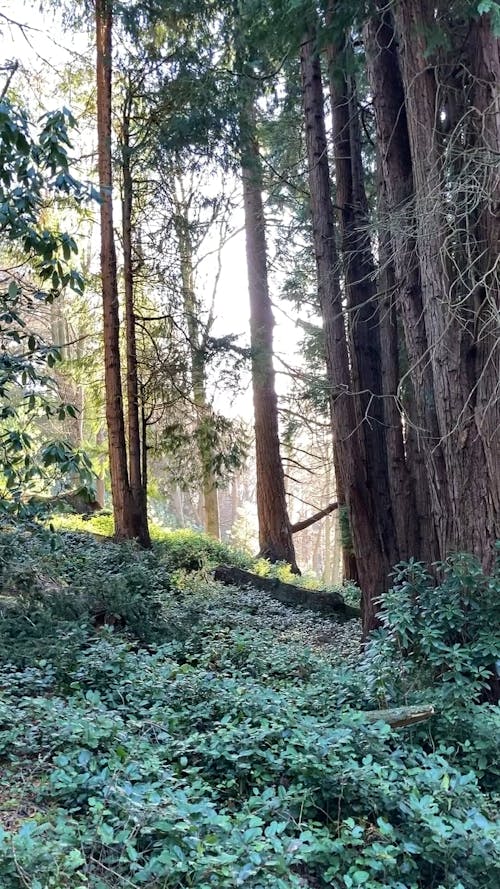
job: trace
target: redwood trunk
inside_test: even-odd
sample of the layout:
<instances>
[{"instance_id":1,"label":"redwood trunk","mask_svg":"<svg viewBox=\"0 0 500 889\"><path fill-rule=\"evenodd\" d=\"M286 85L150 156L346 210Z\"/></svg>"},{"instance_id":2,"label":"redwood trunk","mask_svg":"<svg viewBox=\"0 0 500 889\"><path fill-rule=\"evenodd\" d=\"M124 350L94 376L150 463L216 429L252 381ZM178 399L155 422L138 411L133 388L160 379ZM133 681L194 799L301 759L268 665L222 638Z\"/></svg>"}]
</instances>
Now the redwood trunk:
<instances>
[{"instance_id":1,"label":"redwood trunk","mask_svg":"<svg viewBox=\"0 0 500 889\"><path fill-rule=\"evenodd\" d=\"M408 365L402 379L406 417L406 432L405 449L408 470L411 474L416 520L414 529L416 549L410 554L431 563L443 553L438 544L437 529L445 520L446 504L442 497L447 480L441 451L435 406L434 383L430 364L428 339L424 321L421 279L416 242L414 236L415 218L413 174L404 93L391 14L384 0L377 0L381 12L370 20L365 29L367 67L375 111L381 180L385 186L379 208L380 236L385 253L384 264L389 263L392 254L394 274L394 294L404 333Z\"/></svg>"},{"instance_id":2,"label":"redwood trunk","mask_svg":"<svg viewBox=\"0 0 500 889\"><path fill-rule=\"evenodd\" d=\"M101 265L103 312L106 407L111 488L115 525L115 535L117 539L131 538L135 536L133 517L133 505L128 475L119 347L119 307L116 259L113 225L112 196L111 121L112 49L112 0L96 0L97 102L98 168L101 203L100 208L101 232Z\"/></svg>"},{"instance_id":3,"label":"redwood trunk","mask_svg":"<svg viewBox=\"0 0 500 889\"><path fill-rule=\"evenodd\" d=\"M397 500L393 501L390 495L386 430L383 395L380 314L375 278L375 267L370 244L368 204L365 191L355 79L347 73L352 67L352 50L348 39L341 38L340 42L328 44L327 51L334 150L336 196L341 236L341 253L348 307L348 325L351 342L352 381L358 410L358 420L362 425L367 465L367 482L370 487L380 546L389 564L394 564L401 556L398 549L394 524L393 505L400 511ZM335 0L330 0L327 21L331 23L335 12Z\"/></svg>"},{"instance_id":4,"label":"redwood trunk","mask_svg":"<svg viewBox=\"0 0 500 889\"><path fill-rule=\"evenodd\" d=\"M423 315L429 344L438 428L447 482L446 489L440 492L445 507L437 527L441 555L456 550L468 550L479 556L485 567L491 566L494 557L493 544L500 531L498 461L500 456L498 418L498 328L493 317L499 307L476 297L475 293L463 291L460 277L450 278L446 196L447 184L437 125L440 109L437 87L440 73L429 54L425 36L434 25L434 4L428 0L402 0L394 6L401 58L415 190L418 253L422 290ZM488 73L488 89L498 94L498 40L483 36L476 45ZM484 364L483 348L486 338L496 345Z\"/></svg>"},{"instance_id":5,"label":"redwood trunk","mask_svg":"<svg viewBox=\"0 0 500 889\"><path fill-rule=\"evenodd\" d=\"M386 589L389 565L376 528L376 512L373 501L373 490L368 482L366 456L363 438L359 427L350 372L341 292L338 274L338 259L335 241L334 216L330 190L330 181L324 115L324 99L319 58L311 37L307 35L301 46L301 67L311 210L318 282L319 300L324 324L328 381L330 389L334 442L339 465L340 476L347 503L360 583L363 595L363 627L365 634L376 624L377 597Z\"/></svg>"},{"instance_id":6,"label":"redwood trunk","mask_svg":"<svg viewBox=\"0 0 500 889\"><path fill-rule=\"evenodd\" d=\"M266 234L262 195L262 177L252 109L242 124L242 172L250 309L250 321L252 356L252 374L255 432L257 487L257 502L260 554L273 562L287 561L294 572L298 572L290 522L287 509L284 475L280 452L277 399L273 361L273 329L274 323L268 287Z\"/></svg>"}]
</instances>

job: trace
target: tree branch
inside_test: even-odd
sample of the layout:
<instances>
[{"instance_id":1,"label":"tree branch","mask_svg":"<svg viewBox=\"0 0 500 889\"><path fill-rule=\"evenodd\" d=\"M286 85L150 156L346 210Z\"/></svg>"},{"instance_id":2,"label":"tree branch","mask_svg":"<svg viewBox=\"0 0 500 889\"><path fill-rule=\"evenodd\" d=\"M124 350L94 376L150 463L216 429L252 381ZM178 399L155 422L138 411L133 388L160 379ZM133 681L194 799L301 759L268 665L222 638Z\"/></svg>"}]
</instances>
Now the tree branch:
<instances>
[{"instance_id":1,"label":"tree branch","mask_svg":"<svg viewBox=\"0 0 500 889\"><path fill-rule=\"evenodd\" d=\"M297 522L291 526L291 533L293 534L304 530L313 524L332 513L336 509L338 508L338 502L336 501L331 503L324 509L301 521Z\"/></svg>"}]
</instances>

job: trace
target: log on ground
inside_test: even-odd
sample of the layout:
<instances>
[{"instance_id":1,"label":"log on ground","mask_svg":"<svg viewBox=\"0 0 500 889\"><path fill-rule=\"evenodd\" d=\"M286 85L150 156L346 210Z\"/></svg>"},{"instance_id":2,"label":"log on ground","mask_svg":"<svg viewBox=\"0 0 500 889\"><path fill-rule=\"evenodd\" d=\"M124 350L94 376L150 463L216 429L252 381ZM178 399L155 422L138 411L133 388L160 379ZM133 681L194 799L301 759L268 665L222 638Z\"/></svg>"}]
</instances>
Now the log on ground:
<instances>
[{"instance_id":1,"label":"log on ground","mask_svg":"<svg viewBox=\"0 0 500 889\"><path fill-rule=\"evenodd\" d=\"M436 713L433 705L414 705L382 710L364 711L358 711L356 715L360 717L362 723L372 724L381 721L387 723L393 728L401 728L428 720Z\"/></svg>"},{"instance_id":2,"label":"log on ground","mask_svg":"<svg viewBox=\"0 0 500 889\"><path fill-rule=\"evenodd\" d=\"M308 589L291 584L283 582L276 578L263 577L237 567L219 566L213 570L214 579L226 585L236 586L240 588L250 587L264 592L272 598L286 605L297 606L313 611L334 615L338 619L343 620L359 618L361 613L357 608L347 605L339 593Z\"/></svg>"}]
</instances>

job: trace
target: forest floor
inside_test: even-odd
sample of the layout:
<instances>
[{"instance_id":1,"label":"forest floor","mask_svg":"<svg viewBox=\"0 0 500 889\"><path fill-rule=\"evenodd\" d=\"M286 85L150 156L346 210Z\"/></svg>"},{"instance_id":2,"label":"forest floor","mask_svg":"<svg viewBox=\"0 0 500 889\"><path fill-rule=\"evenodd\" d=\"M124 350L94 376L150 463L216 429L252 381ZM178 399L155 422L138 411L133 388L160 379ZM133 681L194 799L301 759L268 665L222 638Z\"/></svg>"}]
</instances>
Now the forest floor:
<instances>
[{"instance_id":1,"label":"forest floor","mask_svg":"<svg viewBox=\"0 0 500 889\"><path fill-rule=\"evenodd\" d=\"M108 889L112 887L254 889L349 889L353 887L407 889L496 887L496 799L490 783L494 750L483 748L483 776L471 774L471 762L457 746L440 747L439 727L394 732L385 724L363 725L359 711L403 702L389 694L375 657L361 653L358 621L341 622L282 605L261 592L224 587L214 583L207 570L186 574L181 564L208 541L189 533L150 554L128 546L103 546L89 535L11 532L0 536L0 553L4 598L0 611L0 884L3 889ZM491 740L498 722L493 707L482 707L483 735Z\"/></svg>"}]
</instances>

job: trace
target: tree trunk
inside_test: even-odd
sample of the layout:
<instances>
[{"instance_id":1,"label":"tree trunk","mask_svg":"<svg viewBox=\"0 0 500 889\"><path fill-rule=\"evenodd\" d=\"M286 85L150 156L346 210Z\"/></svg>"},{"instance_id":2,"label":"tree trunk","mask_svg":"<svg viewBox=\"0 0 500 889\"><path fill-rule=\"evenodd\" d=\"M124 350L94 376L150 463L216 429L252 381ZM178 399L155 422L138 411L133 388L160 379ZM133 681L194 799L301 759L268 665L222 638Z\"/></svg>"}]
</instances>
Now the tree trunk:
<instances>
[{"instance_id":1,"label":"tree trunk","mask_svg":"<svg viewBox=\"0 0 500 889\"><path fill-rule=\"evenodd\" d=\"M336 532L338 535L338 544L340 548L342 556L341 562L342 568L342 580L345 581L359 582L359 577L355 554L353 549L352 536L350 529L349 515L338 457L336 450L334 440L333 451L333 458L336 486L338 509L336 528Z\"/></svg>"},{"instance_id":2,"label":"tree trunk","mask_svg":"<svg viewBox=\"0 0 500 889\"><path fill-rule=\"evenodd\" d=\"M417 242L422 290L423 315L429 344L439 438L444 460L447 485L440 495L446 509L440 513L437 529L441 555L446 556L450 551L465 550L475 553L487 568L492 565L494 557L493 543L500 530L498 463L499 456L498 397L498 348L493 311L488 299L484 310L484 301L469 289L462 290L464 269L459 270L459 278L450 278L447 193L448 188L438 126L440 108L437 86L440 73L432 62L425 36L434 24L434 4L428 0L400 0L394 7L402 66L416 202ZM477 42L480 70L487 71L491 97L498 88L498 41L481 30L481 37ZM489 354L484 365L481 361L485 340L496 343L494 355ZM471 174L466 168L461 174L467 178Z\"/></svg>"},{"instance_id":3,"label":"tree trunk","mask_svg":"<svg viewBox=\"0 0 500 889\"><path fill-rule=\"evenodd\" d=\"M134 538L135 534L133 505L128 475L125 430L123 410L119 345L119 307L116 259L113 225L112 192L111 125L112 41L112 0L96 0L96 36L97 58L96 72L97 84L97 122L101 233L101 265L103 313L106 409L111 486L115 526L116 539Z\"/></svg>"},{"instance_id":4,"label":"tree trunk","mask_svg":"<svg viewBox=\"0 0 500 889\"><path fill-rule=\"evenodd\" d=\"M143 547L151 547L151 542L148 526L146 481L143 477L143 460L147 452L141 452L141 428L139 416L139 392L134 295L134 280L132 234L133 187L131 166L130 125L131 97L129 93L125 99L122 123L122 177L123 181L122 210L122 222L124 277L125 317L127 368L126 377L128 436L128 456L129 476L133 513L134 535Z\"/></svg>"},{"instance_id":5,"label":"tree trunk","mask_svg":"<svg viewBox=\"0 0 500 889\"><path fill-rule=\"evenodd\" d=\"M390 233L382 225L379 237L379 262L380 336L383 347L381 354L382 383L384 399L385 432L387 443L388 467L388 483L395 525L397 548L397 561L405 561L412 557L421 559L418 514L415 487L415 475L410 471L407 461L402 423L402 410L399 392L399 385L401 377L399 356L400 346L400 327L398 320L396 296L397 288ZM382 216L386 216L384 186L379 175L378 190L378 203Z\"/></svg>"},{"instance_id":6,"label":"tree trunk","mask_svg":"<svg viewBox=\"0 0 500 889\"><path fill-rule=\"evenodd\" d=\"M236 567L219 566L214 569L213 574L215 580L227 585L254 588L267 593L270 597L288 605L304 607L310 610L328 614L334 614L340 619L359 619L359 609L346 604L342 596L337 591L329 592L305 588L281 581L276 578L264 577Z\"/></svg>"},{"instance_id":7,"label":"tree trunk","mask_svg":"<svg viewBox=\"0 0 500 889\"><path fill-rule=\"evenodd\" d=\"M413 173L403 87L391 14L384 0L376 0L381 11L367 22L364 32L368 74L375 110L381 181L385 187L379 203L379 231L385 254L383 263L386 267L392 257L394 269L394 291L397 308L401 315L409 367L405 371L401 383L406 411L406 430L405 451L415 499L415 549L411 554L432 564L441 554L437 537L437 527L443 523L446 507L442 493L447 483L440 444L435 407L434 384L429 358L429 349L423 314L422 290L416 243L414 234L415 220Z\"/></svg>"},{"instance_id":8,"label":"tree trunk","mask_svg":"<svg viewBox=\"0 0 500 889\"><path fill-rule=\"evenodd\" d=\"M280 452L277 400L273 362L273 330L274 322L268 288L266 235L262 195L262 177L258 145L256 140L253 108L249 108L243 116L241 142L243 191L250 306L250 320L252 359L252 374L255 432L257 485L257 502L260 554L273 562L286 560L291 566L293 572L298 573L290 522L287 509L284 475Z\"/></svg>"},{"instance_id":9,"label":"tree trunk","mask_svg":"<svg viewBox=\"0 0 500 889\"><path fill-rule=\"evenodd\" d=\"M393 502L390 495L387 446L382 379L382 365L380 331L380 314L375 282L375 267L370 244L368 204L365 192L356 86L353 76L347 72L353 69L352 50L349 39L343 36L336 42L329 42L326 49L329 68L329 82L334 150L336 195L341 237L341 252L347 300L353 391L364 438L367 467L367 482L370 487L380 545L389 564L393 565L400 557L397 546L393 512ZM331 24L335 15L336 0L330 0L327 13L327 24Z\"/></svg>"},{"instance_id":10,"label":"tree trunk","mask_svg":"<svg viewBox=\"0 0 500 889\"><path fill-rule=\"evenodd\" d=\"M475 414L477 431L485 458L484 473L485 477L484 494L487 498L486 507L486 527L482 529L487 540L500 539L500 396L498 387L500 378L500 326L498 321L500 304L500 273L498 261L500 254L500 41L494 33L490 16L483 15L473 21L471 32L471 71L473 78L472 106L475 113L472 119L474 144L482 183L481 207L478 217L476 238L478 243L479 275L474 276L483 283L474 291L473 301L475 310L475 340L468 363L474 363L477 383L477 395L475 401ZM483 564L491 564L488 551L483 554Z\"/></svg>"},{"instance_id":11,"label":"tree trunk","mask_svg":"<svg viewBox=\"0 0 500 889\"><path fill-rule=\"evenodd\" d=\"M387 587L389 564L376 527L376 513L373 502L373 489L368 483L366 457L363 438L358 424L350 371L336 250L333 209L331 197L324 114L324 101L319 58L311 37L307 34L301 46L301 66L312 223L318 280L319 300L324 324L328 381L330 389L334 444L338 460L341 483L345 493L363 598L363 627L365 635L376 623L377 598Z\"/></svg>"},{"instance_id":12,"label":"tree trunk","mask_svg":"<svg viewBox=\"0 0 500 889\"><path fill-rule=\"evenodd\" d=\"M97 475L96 486L96 499L101 509L105 507L105 490L104 467L104 461L105 459L103 454L99 454L97 458L99 467L99 474ZM105 433L103 429L99 428L96 435L96 445L99 450L105 441Z\"/></svg>"}]
</instances>

